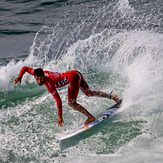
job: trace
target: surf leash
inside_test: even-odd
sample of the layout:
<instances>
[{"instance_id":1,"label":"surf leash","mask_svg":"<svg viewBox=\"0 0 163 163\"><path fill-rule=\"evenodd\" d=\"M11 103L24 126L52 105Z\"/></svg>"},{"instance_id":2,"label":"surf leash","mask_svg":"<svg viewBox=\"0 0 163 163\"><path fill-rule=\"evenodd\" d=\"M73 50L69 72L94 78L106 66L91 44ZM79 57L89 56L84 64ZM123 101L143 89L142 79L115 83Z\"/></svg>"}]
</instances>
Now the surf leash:
<instances>
[{"instance_id":1,"label":"surf leash","mask_svg":"<svg viewBox=\"0 0 163 163\"><path fill-rule=\"evenodd\" d=\"M111 99L113 90L109 93L108 98Z\"/></svg>"}]
</instances>

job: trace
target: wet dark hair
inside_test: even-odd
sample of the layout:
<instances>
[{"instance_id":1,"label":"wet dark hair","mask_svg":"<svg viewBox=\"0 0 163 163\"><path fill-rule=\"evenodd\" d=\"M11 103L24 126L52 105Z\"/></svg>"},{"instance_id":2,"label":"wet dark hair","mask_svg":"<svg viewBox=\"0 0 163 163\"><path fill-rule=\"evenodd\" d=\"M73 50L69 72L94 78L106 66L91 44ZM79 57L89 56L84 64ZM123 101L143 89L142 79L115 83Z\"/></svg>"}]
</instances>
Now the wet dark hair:
<instances>
[{"instance_id":1,"label":"wet dark hair","mask_svg":"<svg viewBox=\"0 0 163 163\"><path fill-rule=\"evenodd\" d=\"M36 70L35 68L34 75L34 76L41 77L39 76L44 76L44 73L42 68L37 68Z\"/></svg>"}]
</instances>

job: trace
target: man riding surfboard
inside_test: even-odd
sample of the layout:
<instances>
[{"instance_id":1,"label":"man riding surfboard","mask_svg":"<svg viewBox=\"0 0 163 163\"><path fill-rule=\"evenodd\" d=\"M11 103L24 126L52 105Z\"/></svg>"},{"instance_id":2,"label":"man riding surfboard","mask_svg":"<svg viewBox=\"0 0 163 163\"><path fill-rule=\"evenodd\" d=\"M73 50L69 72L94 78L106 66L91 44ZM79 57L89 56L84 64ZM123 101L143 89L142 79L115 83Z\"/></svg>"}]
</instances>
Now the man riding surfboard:
<instances>
[{"instance_id":1,"label":"man riding surfboard","mask_svg":"<svg viewBox=\"0 0 163 163\"><path fill-rule=\"evenodd\" d=\"M44 70L40 68L34 69L26 66L21 69L21 70L18 77L16 78L14 83L17 84L19 81L21 85L22 76L27 72L32 75L34 75L34 77L38 85L43 86L41 85L45 85L50 93L51 93L56 101L58 110L58 117L57 124L58 122L58 127L62 127L64 122L62 116L62 101L56 89L64 86L68 84L69 84L68 91L68 103L71 107L87 116L88 117L84 124L86 125L87 124L94 121L95 117L86 110L83 106L78 103L77 102L77 97L79 90L79 89L87 96L95 96L107 98L112 99L117 103L119 102L119 99L116 94L108 94L104 92L98 91L92 91L89 87L83 76L80 72L75 70L62 73L46 71L42 71Z\"/></svg>"}]
</instances>

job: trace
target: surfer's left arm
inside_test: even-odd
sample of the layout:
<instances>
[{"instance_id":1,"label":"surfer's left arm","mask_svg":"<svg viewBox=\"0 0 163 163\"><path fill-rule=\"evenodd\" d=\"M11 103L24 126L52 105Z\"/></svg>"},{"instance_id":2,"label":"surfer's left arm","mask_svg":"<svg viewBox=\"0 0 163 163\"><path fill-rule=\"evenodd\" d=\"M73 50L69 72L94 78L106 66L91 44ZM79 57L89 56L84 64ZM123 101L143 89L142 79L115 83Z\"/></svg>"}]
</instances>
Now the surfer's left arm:
<instances>
[{"instance_id":1,"label":"surfer's left arm","mask_svg":"<svg viewBox=\"0 0 163 163\"><path fill-rule=\"evenodd\" d=\"M58 110L58 117L57 124L58 122L58 127L62 127L64 122L62 116L62 101L57 91L56 91L54 95L53 96L56 101Z\"/></svg>"}]
</instances>

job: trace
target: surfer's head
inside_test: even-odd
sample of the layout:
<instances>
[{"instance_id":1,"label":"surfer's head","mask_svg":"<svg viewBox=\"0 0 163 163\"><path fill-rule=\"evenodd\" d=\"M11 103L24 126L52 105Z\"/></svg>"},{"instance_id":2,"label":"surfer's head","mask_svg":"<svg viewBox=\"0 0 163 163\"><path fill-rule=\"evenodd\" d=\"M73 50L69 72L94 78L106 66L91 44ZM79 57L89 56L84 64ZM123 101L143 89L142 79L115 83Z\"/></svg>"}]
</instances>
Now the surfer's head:
<instances>
[{"instance_id":1,"label":"surfer's head","mask_svg":"<svg viewBox=\"0 0 163 163\"><path fill-rule=\"evenodd\" d=\"M44 69L38 68L36 70L35 68L34 75L35 79L38 84L39 86L40 84L40 86L44 84L45 80L45 78L43 70Z\"/></svg>"}]
</instances>

